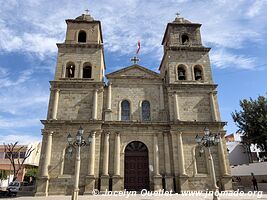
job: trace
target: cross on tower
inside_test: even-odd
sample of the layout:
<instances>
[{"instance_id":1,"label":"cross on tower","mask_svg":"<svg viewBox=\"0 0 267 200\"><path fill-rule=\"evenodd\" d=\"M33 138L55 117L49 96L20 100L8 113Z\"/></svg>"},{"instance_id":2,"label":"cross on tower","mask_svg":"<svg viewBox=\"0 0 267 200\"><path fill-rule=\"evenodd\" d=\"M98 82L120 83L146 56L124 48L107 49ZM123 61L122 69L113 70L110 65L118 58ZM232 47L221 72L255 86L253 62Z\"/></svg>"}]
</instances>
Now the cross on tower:
<instances>
[{"instance_id":1,"label":"cross on tower","mask_svg":"<svg viewBox=\"0 0 267 200\"><path fill-rule=\"evenodd\" d=\"M135 64L141 60L137 57L135 56L129 60L132 62L134 63L132 64Z\"/></svg>"},{"instance_id":2,"label":"cross on tower","mask_svg":"<svg viewBox=\"0 0 267 200\"><path fill-rule=\"evenodd\" d=\"M89 9L86 9L85 12L86 15L90 14L89 13Z\"/></svg>"},{"instance_id":3,"label":"cross on tower","mask_svg":"<svg viewBox=\"0 0 267 200\"><path fill-rule=\"evenodd\" d=\"M176 14L177 19L178 18L180 17L180 13L178 11Z\"/></svg>"}]
</instances>

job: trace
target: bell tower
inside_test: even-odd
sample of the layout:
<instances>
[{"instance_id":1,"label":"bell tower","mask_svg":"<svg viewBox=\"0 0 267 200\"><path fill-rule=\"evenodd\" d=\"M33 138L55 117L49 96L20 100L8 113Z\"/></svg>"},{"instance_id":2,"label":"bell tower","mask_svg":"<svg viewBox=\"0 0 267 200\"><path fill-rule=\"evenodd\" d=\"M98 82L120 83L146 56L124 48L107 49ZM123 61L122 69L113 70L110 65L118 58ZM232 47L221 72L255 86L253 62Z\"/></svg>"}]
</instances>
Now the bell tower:
<instances>
[{"instance_id":1,"label":"bell tower","mask_svg":"<svg viewBox=\"0 0 267 200\"><path fill-rule=\"evenodd\" d=\"M104 58L103 41L100 21L96 20L90 15L88 14L83 14L75 19L67 19L66 21L67 25L66 38L64 43L57 44L58 48L58 55L56 71L55 76L55 80L64 79L82 79L93 82L104 82L104 75L105 65Z\"/></svg>"},{"instance_id":2,"label":"bell tower","mask_svg":"<svg viewBox=\"0 0 267 200\"><path fill-rule=\"evenodd\" d=\"M160 74L164 81L169 107L164 109L169 111L169 121L178 121L209 122L220 121L220 116L217 102L216 89L217 85L213 84L211 70L209 55L210 48L203 46L200 31L201 24L191 22L177 15L177 16L173 22L167 24L166 30L163 39L162 44L164 49L164 53L160 67Z\"/></svg>"},{"instance_id":3,"label":"bell tower","mask_svg":"<svg viewBox=\"0 0 267 200\"><path fill-rule=\"evenodd\" d=\"M177 13L177 16L173 22L168 23L164 36L162 43L164 50L164 55L160 66L160 70L161 76L165 78L165 83L174 84L189 83L189 82L198 84L201 83L212 83L211 71L209 55L208 55L210 48L204 47L202 44L200 30L201 24L191 22L181 17Z\"/></svg>"},{"instance_id":4,"label":"bell tower","mask_svg":"<svg viewBox=\"0 0 267 200\"><path fill-rule=\"evenodd\" d=\"M55 76L53 81L50 81L51 87L51 91L48 114L47 118L57 120L102 120L103 89L105 84L104 79L105 64L104 59L104 54L103 41L100 21L94 19L89 13L83 14L75 19L66 19L67 27L65 43L57 43L58 51L57 62Z\"/></svg>"}]
</instances>

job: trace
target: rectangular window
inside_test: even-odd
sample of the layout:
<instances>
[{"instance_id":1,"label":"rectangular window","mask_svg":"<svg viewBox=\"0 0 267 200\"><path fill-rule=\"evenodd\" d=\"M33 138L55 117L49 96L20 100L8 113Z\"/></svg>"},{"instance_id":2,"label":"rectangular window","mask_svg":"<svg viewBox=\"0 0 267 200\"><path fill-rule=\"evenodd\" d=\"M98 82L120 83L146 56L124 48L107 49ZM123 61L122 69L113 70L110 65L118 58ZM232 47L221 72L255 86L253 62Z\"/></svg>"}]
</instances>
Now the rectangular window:
<instances>
[{"instance_id":1,"label":"rectangular window","mask_svg":"<svg viewBox=\"0 0 267 200\"><path fill-rule=\"evenodd\" d=\"M26 152L20 152L20 158L24 158L26 154Z\"/></svg>"},{"instance_id":2,"label":"rectangular window","mask_svg":"<svg viewBox=\"0 0 267 200\"><path fill-rule=\"evenodd\" d=\"M13 152L12 154L13 158L18 158L18 154L19 156L18 152ZM8 157L11 157L11 152L7 152L5 155L5 159L8 159Z\"/></svg>"}]
</instances>

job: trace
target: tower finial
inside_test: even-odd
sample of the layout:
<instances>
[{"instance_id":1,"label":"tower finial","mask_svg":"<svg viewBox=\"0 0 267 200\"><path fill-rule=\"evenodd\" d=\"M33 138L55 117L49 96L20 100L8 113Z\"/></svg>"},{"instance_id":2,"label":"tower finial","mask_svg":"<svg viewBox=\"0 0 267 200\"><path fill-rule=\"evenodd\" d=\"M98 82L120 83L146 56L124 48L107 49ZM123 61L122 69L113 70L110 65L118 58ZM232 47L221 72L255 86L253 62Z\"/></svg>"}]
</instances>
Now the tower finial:
<instances>
[{"instance_id":1,"label":"tower finial","mask_svg":"<svg viewBox=\"0 0 267 200\"><path fill-rule=\"evenodd\" d=\"M86 15L90 14L89 13L89 9L86 9L85 12Z\"/></svg>"},{"instance_id":2,"label":"tower finial","mask_svg":"<svg viewBox=\"0 0 267 200\"><path fill-rule=\"evenodd\" d=\"M176 14L177 19L178 18L180 17L180 13L178 11Z\"/></svg>"}]
</instances>

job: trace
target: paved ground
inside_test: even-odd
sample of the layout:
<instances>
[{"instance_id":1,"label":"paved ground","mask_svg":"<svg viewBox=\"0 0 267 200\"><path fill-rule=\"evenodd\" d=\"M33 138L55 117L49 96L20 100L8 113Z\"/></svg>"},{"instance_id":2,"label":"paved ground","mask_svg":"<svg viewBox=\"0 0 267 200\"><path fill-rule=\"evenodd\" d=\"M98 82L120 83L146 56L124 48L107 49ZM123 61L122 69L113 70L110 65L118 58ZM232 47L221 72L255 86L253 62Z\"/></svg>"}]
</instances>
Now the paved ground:
<instances>
[{"instance_id":1,"label":"paved ground","mask_svg":"<svg viewBox=\"0 0 267 200\"><path fill-rule=\"evenodd\" d=\"M212 195L208 195L202 194L201 197L196 195L197 194L191 194L191 196L187 195L178 194L166 195L153 195L155 196L136 194L138 195L130 194L120 194L124 196L120 196L119 194L106 195L102 194L104 195L99 195L95 196L89 195L79 196L79 200L101 200L103 199L118 200L159 200L163 199L170 200L211 200L213 199ZM247 193L243 194L239 194L239 196L233 194L232 196L220 196L220 200L234 200L236 199L241 200L245 200L262 199L267 200L267 194L260 194L260 193L253 195L250 193ZM3 198L6 200L10 199L15 200L13 199L22 200L71 200L71 196L50 196L48 197L21 197L7 198Z\"/></svg>"}]
</instances>

